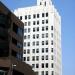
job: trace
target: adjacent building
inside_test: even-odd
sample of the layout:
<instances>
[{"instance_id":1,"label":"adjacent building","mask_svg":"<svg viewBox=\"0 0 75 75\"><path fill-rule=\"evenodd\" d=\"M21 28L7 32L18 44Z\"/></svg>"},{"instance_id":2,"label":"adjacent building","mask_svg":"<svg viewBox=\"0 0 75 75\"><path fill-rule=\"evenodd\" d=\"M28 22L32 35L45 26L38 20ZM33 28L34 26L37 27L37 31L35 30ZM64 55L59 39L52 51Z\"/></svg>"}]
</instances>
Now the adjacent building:
<instances>
[{"instance_id":1,"label":"adjacent building","mask_svg":"<svg viewBox=\"0 0 75 75\"><path fill-rule=\"evenodd\" d=\"M37 75L62 75L62 64L61 49L61 17L58 12L57 10L52 3L52 1L50 0L37 0L37 5L35 6L20 8L16 9L14 12L17 17L24 23L24 40L23 55L23 61L30 65L34 71L35 71Z\"/></svg>"},{"instance_id":2,"label":"adjacent building","mask_svg":"<svg viewBox=\"0 0 75 75\"><path fill-rule=\"evenodd\" d=\"M31 67L27 64L23 62L22 63L23 48L23 31L24 25L11 11L5 6L3 6L5 5L1 3L1 0L0 2L0 75L35 75L35 73L33 72Z\"/></svg>"}]
</instances>

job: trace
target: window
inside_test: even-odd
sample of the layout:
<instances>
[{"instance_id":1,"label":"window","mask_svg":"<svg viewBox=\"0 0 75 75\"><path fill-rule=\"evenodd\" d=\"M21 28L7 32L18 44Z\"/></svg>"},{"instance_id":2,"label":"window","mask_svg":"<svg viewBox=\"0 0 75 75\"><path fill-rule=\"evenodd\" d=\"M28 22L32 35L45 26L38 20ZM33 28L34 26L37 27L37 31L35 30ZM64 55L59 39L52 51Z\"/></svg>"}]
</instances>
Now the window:
<instances>
[{"instance_id":1,"label":"window","mask_svg":"<svg viewBox=\"0 0 75 75\"><path fill-rule=\"evenodd\" d=\"M26 35L24 35L24 39L26 39Z\"/></svg>"},{"instance_id":2,"label":"window","mask_svg":"<svg viewBox=\"0 0 75 75\"><path fill-rule=\"evenodd\" d=\"M39 25L39 21L37 21L37 25Z\"/></svg>"},{"instance_id":3,"label":"window","mask_svg":"<svg viewBox=\"0 0 75 75\"><path fill-rule=\"evenodd\" d=\"M44 20L42 20L42 24L44 24Z\"/></svg>"},{"instance_id":4,"label":"window","mask_svg":"<svg viewBox=\"0 0 75 75\"><path fill-rule=\"evenodd\" d=\"M22 20L22 16L20 16L20 20Z\"/></svg>"},{"instance_id":5,"label":"window","mask_svg":"<svg viewBox=\"0 0 75 75\"><path fill-rule=\"evenodd\" d=\"M23 53L26 54L26 50L25 49Z\"/></svg>"},{"instance_id":6,"label":"window","mask_svg":"<svg viewBox=\"0 0 75 75\"><path fill-rule=\"evenodd\" d=\"M53 48L51 48L51 52L53 52Z\"/></svg>"},{"instance_id":7,"label":"window","mask_svg":"<svg viewBox=\"0 0 75 75\"><path fill-rule=\"evenodd\" d=\"M42 38L46 37L44 36L46 35L42 34Z\"/></svg>"},{"instance_id":8,"label":"window","mask_svg":"<svg viewBox=\"0 0 75 75\"><path fill-rule=\"evenodd\" d=\"M42 63L42 68L44 68L44 63Z\"/></svg>"},{"instance_id":9,"label":"window","mask_svg":"<svg viewBox=\"0 0 75 75\"><path fill-rule=\"evenodd\" d=\"M53 45L53 40L51 40L51 45Z\"/></svg>"},{"instance_id":10,"label":"window","mask_svg":"<svg viewBox=\"0 0 75 75\"><path fill-rule=\"evenodd\" d=\"M54 75L54 71L51 71L51 75Z\"/></svg>"},{"instance_id":11,"label":"window","mask_svg":"<svg viewBox=\"0 0 75 75\"><path fill-rule=\"evenodd\" d=\"M30 28L28 28L28 32L30 32Z\"/></svg>"},{"instance_id":12,"label":"window","mask_svg":"<svg viewBox=\"0 0 75 75\"><path fill-rule=\"evenodd\" d=\"M39 27L37 27L37 31L39 31Z\"/></svg>"},{"instance_id":13,"label":"window","mask_svg":"<svg viewBox=\"0 0 75 75\"><path fill-rule=\"evenodd\" d=\"M46 30L48 30L48 26L46 26Z\"/></svg>"},{"instance_id":14,"label":"window","mask_svg":"<svg viewBox=\"0 0 75 75\"><path fill-rule=\"evenodd\" d=\"M45 30L43 26L42 29L43 32Z\"/></svg>"},{"instance_id":15,"label":"window","mask_svg":"<svg viewBox=\"0 0 75 75\"><path fill-rule=\"evenodd\" d=\"M27 46L30 46L30 42L29 43L28 41Z\"/></svg>"},{"instance_id":16,"label":"window","mask_svg":"<svg viewBox=\"0 0 75 75\"><path fill-rule=\"evenodd\" d=\"M44 45L44 41L42 41L42 45Z\"/></svg>"},{"instance_id":17,"label":"window","mask_svg":"<svg viewBox=\"0 0 75 75\"><path fill-rule=\"evenodd\" d=\"M48 37L48 33L46 33L46 39Z\"/></svg>"},{"instance_id":18,"label":"window","mask_svg":"<svg viewBox=\"0 0 75 75\"><path fill-rule=\"evenodd\" d=\"M30 54L30 49L27 49L27 53Z\"/></svg>"},{"instance_id":19,"label":"window","mask_svg":"<svg viewBox=\"0 0 75 75\"><path fill-rule=\"evenodd\" d=\"M36 64L36 68L39 68L39 64Z\"/></svg>"},{"instance_id":20,"label":"window","mask_svg":"<svg viewBox=\"0 0 75 75\"><path fill-rule=\"evenodd\" d=\"M42 56L42 60L44 60L44 56Z\"/></svg>"},{"instance_id":21,"label":"window","mask_svg":"<svg viewBox=\"0 0 75 75\"><path fill-rule=\"evenodd\" d=\"M28 15L28 19L31 19L31 15Z\"/></svg>"},{"instance_id":22,"label":"window","mask_svg":"<svg viewBox=\"0 0 75 75\"><path fill-rule=\"evenodd\" d=\"M27 57L27 61L30 61L30 59L31 58Z\"/></svg>"},{"instance_id":23,"label":"window","mask_svg":"<svg viewBox=\"0 0 75 75\"><path fill-rule=\"evenodd\" d=\"M24 33L28 32L27 31L27 29L24 29Z\"/></svg>"},{"instance_id":24,"label":"window","mask_svg":"<svg viewBox=\"0 0 75 75\"><path fill-rule=\"evenodd\" d=\"M23 61L26 61L26 57L23 57Z\"/></svg>"},{"instance_id":25,"label":"window","mask_svg":"<svg viewBox=\"0 0 75 75\"><path fill-rule=\"evenodd\" d=\"M44 71L43 72L42 70L41 75L44 75Z\"/></svg>"},{"instance_id":26,"label":"window","mask_svg":"<svg viewBox=\"0 0 75 75\"><path fill-rule=\"evenodd\" d=\"M51 56L51 60L55 59L54 58L52 54Z\"/></svg>"},{"instance_id":27,"label":"window","mask_svg":"<svg viewBox=\"0 0 75 75\"><path fill-rule=\"evenodd\" d=\"M27 22L25 22L25 26L27 26Z\"/></svg>"},{"instance_id":28,"label":"window","mask_svg":"<svg viewBox=\"0 0 75 75\"><path fill-rule=\"evenodd\" d=\"M53 38L53 33L51 33L51 37Z\"/></svg>"},{"instance_id":29,"label":"window","mask_svg":"<svg viewBox=\"0 0 75 75\"><path fill-rule=\"evenodd\" d=\"M39 34L38 35L37 33L36 38L39 38Z\"/></svg>"},{"instance_id":30,"label":"window","mask_svg":"<svg viewBox=\"0 0 75 75\"><path fill-rule=\"evenodd\" d=\"M46 14L46 17L48 17L48 11Z\"/></svg>"},{"instance_id":31,"label":"window","mask_svg":"<svg viewBox=\"0 0 75 75\"><path fill-rule=\"evenodd\" d=\"M53 30L53 26L51 26L51 30Z\"/></svg>"},{"instance_id":32,"label":"window","mask_svg":"<svg viewBox=\"0 0 75 75\"><path fill-rule=\"evenodd\" d=\"M46 21L46 24L48 24L48 18Z\"/></svg>"},{"instance_id":33,"label":"window","mask_svg":"<svg viewBox=\"0 0 75 75\"><path fill-rule=\"evenodd\" d=\"M28 35L28 39L30 39L30 35Z\"/></svg>"},{"instance_id":34,"label":"window","mask_svg":"<svg viewBox=\"0 0 75 75\"><path fill-rule=\"evenodd\" d=\"M32 64L32 68L35 68L35 64Z\"/></svg>"},{"instance_id":35,"label":"window","mask_svg":"<svg viewBox=\"0 0 75 75\"><path fill-rule=\"evenodd\" d=\"M42 15L43 18L45 16L43 12Z\"/></svg>"},{"instance_id":36,"label":"window","mask_svg":"<svg viewBox=\"0 0 75 75\"><path fill-rule=\"evenodd\" d=\"M46 45L48 45L48 40L46 40Z\"/></svg>"},{"instance_id":37,"label":"window","mask_svg":"<svg viewBox=\"0 0 75 75\"><path fill-rule=\"evenodd\" d=\"M39 14L37 14L37 18L39 18Z\"/></svg>"},{"instance_id":38,"label":"window","mask_svg":"<svg viewBox=\"0 0 75 75\"><path fill-rule=\"evenodd\" d=\"M29 22L28 20L28 26L32 25L31 24L30 20Z\"/></svg>"},{"instance_id":39,"label":"window","mask_svg":"<svg viewBox=\"0 0 75 75\"><path fill-rule=\"evenodd\" d=\"M37 24L35 23L37 22L33 21L33 25Z\"/></svg>"},{"instance_id":40,"label":"window","mask_svg":"<svg viewBox=\"0 0 75 75\"><path fill-rule=\"evenodd\" d=\"M39 59L39 56L36 56L36 61L40 60Z\"/></svg>"},{"instance_id":41,"label":"window","mask_svg":"<svg viewBox=\"0 0 75 75\"><path fill-rule=\"evenodd\" d=\"M35 53L35 49L32 49L32 53Z\"/></svg>"},{"instance_id":42,"label":"window","mask_svg":"<svg viewBox=\"0 0 75 75\"><path fill-rule=\"evenodd\" d=\"M54 66L53 62L52 64L51 62L51 68L55 67Z\"/></svg>"},{"instance_id":43,"label":"window","mask_svg":"<svg viewBox=\"0 0 75 75\"><path fill-rule=\"evenodd\" d=\"M48 71L46 71L46 75L48 75Z\"/></svg>"},{"instance_id":44,"label":"window","mask_svg":"<svg viewBox=\"0 0 75 75\"><path fill-rule=\"evenodd\" d=\"M24 46L26 47L26 42L24 42Z\"/></svg>"},{"instance_id":45,"label":"window","mask_svg":"<svg viewBox=\"0 0 75 75\"><path fill-rule=\"evenodd\" d=\"M35 41L33 41L33 46L35 46Z\"/></svg>"},{"instance_id":46,"label":"window","mask_svg":"<svg viewBox=\"0 0 75 75\"><path fill-rule=\"evenodd\" d=\"M39 53L39 48L37 48L36 51L36 53Z\"/></svg>"},{"instance_id":47,"label":"window","mask_svg":"<svg viewBox=\"0 0 75 75\"><path fill-rule=\"evenodd\" d=\"M33 32L35 32L35 28L33 28Z\"/></svg>"},{"instance_id":48,"label":"window","mask_svg":"<svg viewBox=\"0 0 75 75\"><path fill-rule=\"evenodd\" d=\"M48 60L48 55L46 55L46 60Z\"/></svg>"},{"instance_id":49,"label":"window","mask_svg":"<svg viewBox=\"0 0 75 75\"><path fill-rule=\"evenodd\" d=\"M45 5L46 7L46 3L45 1Z\"/></svg>"},{"instance_id":50,"label":"window","mask_svg":"<svg viewBox=\"0 0 75 75\"><path fill-rule=\"evenodd\" d=\"M27 18L27 14L25 17L25 21Z\"/></svg>"},{"instance_id":51,"label":"window","mask_svg":"<svg viewBox=\"0 0 75 75\"><path fill-rule=\"evenodd\" d=\"M35 61L35 56L32 56L32 61Z\"/></svg>"},{"instance_id":52,"label":"window","mask_svg":"<svg viewBox=\"0 0 75 75\"><path fill-rule=\"evenodd\" d=\"M36 46L40 45L39 44L39 41L36 41Z\"/></svg>"},{"instance_id":53,"label":"window","mask_svg":"<svg viewBox=\"0 0 75 75\"><path fill-rule=\"evenodd\" d=\"M46 68L48 68L48 63L46 63Z\"/></svg>"},{"instance_id":54,"label":"window","mask_svg":"<svg viewBox=\"0 0 75 75\"><path fill-rule=\"evenodd\" d=\"M46 48L46 52L48 52L48 48Z\"/></svg>"},{"instance_id":55,"label":"window","mask_svg":"<svg viewBox=\"0 0 75 75\"><path fill-rule=\"evenodd\" d=\"M36 14L33 14L33 18L36 18Z\"/></svg>"},{"instance_id":56,"label":"window","mask_svg":"<svg viewBox=\"0 0 75 75\"><path fill-rule=\"evenodd\" d=\"M33 34L33 39L35 39L35 34Z\"/></svg>"},{"instance_id":57,"label":"window","mask_svg":"<svg viewBox=\"0 0 75 75\"><path fill-rule=\"evenodd\" d=\"M44 53L44 48L42 48L42 53Z\"/></svg>"}]
</instances>

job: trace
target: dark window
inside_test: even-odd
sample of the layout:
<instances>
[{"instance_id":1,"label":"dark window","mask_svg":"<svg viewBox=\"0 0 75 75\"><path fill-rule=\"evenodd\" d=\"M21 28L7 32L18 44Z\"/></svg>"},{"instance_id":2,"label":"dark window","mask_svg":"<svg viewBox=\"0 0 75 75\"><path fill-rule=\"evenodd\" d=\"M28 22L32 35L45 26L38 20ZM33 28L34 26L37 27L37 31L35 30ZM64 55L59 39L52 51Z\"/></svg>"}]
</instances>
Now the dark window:
<instances>
[{"instance_id":1,"label":"dark window","mask_svg":"<svg viewBox=\"0 0 75 75\"><path fill-rule=\"evenodd\" d=\"M37 14L37 18L39 18L39 14Z\"/></svg>"},{"instance_id":2,"label":"dark window","mask_svg":"<svg viewBox=\"0 0 75 75\"><path fill-rule=\"evenodd\" d=\"M44 20L42 20L42 24L44 24Z\"/></svg>"},{"instance_id":3,"label":"dark window","mask_svg":"<svg viewBox=\"0 0 75 75\"><path fill-rule=\"evenodd\" d=\"M32 56L32 61L35 61L35 56Z\"/></svg>"},{"instance_id":4,"label":"dark window","mask_svg":"<svg viewBox=\"0 0 75 75\"><path fill-rule=\"evenodd\" d=\"M45 5L46 7L46 3L45 1Z\"/></svg>"},{"instance_id":5,"label":"dark window","mask_svg":"<svg viewBox=\"0 0 75 75\"><path fill-rule=\"evenodd\" d=\"M44 45L44 41L42 41L42 45Z\"/></svg>"},{"instance_id":6,"label":"dark window","mask_svg":"<svg viewBox=\"0 0 75 75\"><path fill-rule=\"evenodd\" d=\"M27 53L30 54L30 49L27 49Z\"/></svg>"},{"instance_id":7,"label":"dark window","mask_svg":"<svg viewBox=\"0 0 75 75\"><path fill-rule=\"evenodd\" d=\"M46 26L46 30L48 30L48 26Z\"/></svg>"},{"instance_id":8,"label":"dark window","mask_svg":"<svg viewBox=\"0 0 75 75\"><path fill-rule=\"evenodd\" d=\"M42 68L44 68L44 63L42 63Z\"/></svg>"},{"instance_id":9,"label":"dark window","mask_svg":"<svg viewBox=\"0 0 75 75\"><path fill-rule=\"evenodd\" d=\"M23 57L23 61L26 61L26 57Z\"/></svg>"},{"instance_id":10,"label":"dark window","mask_svg":"<svg viewBox=\"0 0 75 75\"><path fill-rule=\"evenodd\" d=\"M42 60L44 60L44 56L42 56Z\"/></svg>"},{"instance_id":11,"label":"dark window","mask_svg":"<svg viewBox=\"0 0 75 75\"><path fill-rule=\"evenodd\" d=\"M45 30L43 26L42 29L43 32Z\"/></svg>"},{"instance_id":12,"label":"dark window","mask_svg":"<svg viewBox=\"0 0 75 75\"><path fill-rule=\"evenodd\" d=\"M48 48L46 48L46 52L48 52Z\"/></svg>"},{"instance_id":13,"label":"dark window","mask_svg":"<svg viewBox=\"0 0 75 75\"><path fill-rule=\"evenodd\" d=\"M26 50L25 49L23 53L26 54Z\"/></svg>"},{"instance_id":14,"label":"dark window","mask_svg":"<svg viewBox=\"0 0 75 75\"><path fill-rule=\"evenodd\" d=\"M53 26L51 26L51 30L53 30Z\"/></svg>"},{"instance_id":15,"label":"dark window","mask_svg":"<svg viewBox=\"0 0 75 75\"><path fill-rule=\"evenodd\" d=\"M20 16L20 20L22 20L22 16Z\"/></svg>"},{"instance_id":16,"label":"dark window","mask_svg":"<svg viewBox=\"0 0 75 75\"><path fill-rule=\"evenodd\" d=\"M46 20L46 24L48 24L48 20Z\"/></svg>"},{"instance_id":17,"label":"dark window","mask_svg":"<svg viewBox=\"0 0 75 75\"><path fill-rule=\"evenodd\" d=\"M31 15L28 15L28 19L31 19Z\"/></svg>"},{"instance_id":18,"label":"dark window","mask_svg":"<svg viewBox=\"0 0 75 75\"><path fill-rule=\"evenodd\" d=\"M36 61L40 60L39 59L39 56L36 56Z\"/></svg>"},{"instance_id":19,"label":"dark window","mask_svg":"<svg viewBox=\"0 0 75 75\"><path fill-rule=\"evenodd\" d=\"M27 46L30 46L30 42L29 43L28 41Z\"/></svg>"},{"instance_id":20,"label":"dark window","mask_svg":"<svg viewBox=\"0 0 75 75\"><path fill-rule=\"evenodd\" d=\"M25 19L27 19L27 15L26 14Z\"/></svg>"},{"instance_id":21,"label":"dark window","mask_svg":"<svg viewBox=\"0 0 75 75\"><path fill-rule=\"evenodd\" d=\"M39 21L37 21L37 25L39 25Z\"/></svg>"},{"instance_id":22,"label":"dark window","mask_svg":"<svg viewBox=\"0 0 75 75\"><path fill-rule=\"evenodd\" d=\"M48 71L46 71L46 75L48 75Z\"/></svg>"},{"instance_id":23,"label":"dark window","mask_svg":"<svg viewBox=\"0 0 75 75\"><path fill-rule=\"evenodd\" d=\"M51 45L53 45L53 40L51 40Z\"/></svg>"},{"instance_id":24,"label":"dark window","mask_svg":"<svg viewBox=\"0 0 75 75\"><path fill-rule=\"evenodd\" d=\"M36 68L39 68L39 64L36 64Z\"/></svg>"},{"instance_id":25,"label":"dark window","mask_svg":"<svg viewBox=\"0 0 75 75\"><path fill-rule=\"evenodd\" d=\"M30 59L31 58L27 57L27 61L30 61Z\"/></svg>"},{"instance_id":26,"label":"dark window","mask_svg":"<svg viewBox=\"0 0 75 75\"><path fill-rule=\"evenodd\" d=\"M37 31L39 31L39 27L37 27Z\"/></svg>"},{"instance_id":27,"label":"dark window","mask_svg":"<svg viewBox=\"0 0 75 75\"><path fill-rule=\"evenodd\" d=\"M48 60L48 55L46 55L46 60Z\"/></svg>"},{"instance_id":28,"label":"dark window","mask_svg":"<svg viewBox=\"0 0 75 75\"><path fill-rule=\"evenodd\" d=\"M51 75L54 75L54 71L51 71Z\"/></svg>"},{"instance_id":29,"label":"dark window","mask_svg":"<svg viewBox=\"0 0 75 75\"><path fill-rule=\"evenodd\" d=\"M33 28L33 32L35 32L35 28Z\"/></svg>"},{"instance_id":30,"label":"dark window","mask_svg":"<svg viewBox=\"0 0 75 75\"><path fill-rule=\"evenodd\" d=\"M48 45L48 39L46 42L46 45Z\"/></svg>"},{"instance_id":31,"label":"dark window","mask_svg":"<svg viewBox=\"0 0 75 75\"><path fill-rule=\"evenodd\" d=\"M53 48L51 48L51 52L53 52Z\"/></svg>"},{"instance_id":32,"label":"dark window","mask_svg":"<svg viewBox=\"0 0 75 75\"><path fill-rule=\"evenodd\" d=\"M35 49L32 49L32 53L35 53Z\"/></svg>"},{"instance_id":33,"label":"dark window","mask_svg":"<svg viewBox=\"0 0 75 75\"><path fill-rule=\"evenodd\" d=\"M44 48L42 48L42 53L44 53Z\"/></svg>"},{"instance_id":34,"label":"dark window","mask_svg":"<svg viewBox=\"0 0 75 75\"><path fill-rule=\"evenodd\" d=\"M33 21L33 25L37 24L35 23L37 22Z\"/></svg>"},{"instance_id":35,"label":"dark window","mask_svg":"<svg viewBox=\"0 0 75 75\"><path fill-rule=\"evenodd\" d=\"M42 13L42 17L44 17L44 13Z\"/></svg>"},{"instance_id":36,"label":"dark window","mask_svg":"<svg viewBox=\"0 0 75 75\"><path fill-rule=\"evenodd\" d=\"M33 34L33 39L35 39L35 34Z\"/></svg>"},{"instance_id":37,"label":"dark window","mask_svg":"<svg viewBox=\"0 0 75 75\"><path fill-rule=\"evenodd\" d=\"M48 17L48 13L46 13L46 17Z\"/></svg>"},{"instance_id":38,"label":"dark window","mask_svg":"<svg viewBox=\"0 0 75 75\"><path fill-rule=\"evenodd\" d=\"M39 53L39 49L37 47L36 52L37 53Z\"/></svg>"},{"instance_id":39,"label":"dark window","mask_svg":"<svg viewBox=\"0 0 75 75\"><path fill-rule=\"evenodd\" d=\"M48 68L48 63L46 63L46 68Z\"/></svg>"},{"instance_id":40,"label":"dark window","mask_svg":"<svg viewBox=\"0 0 75 75\"><path fill-rule=\"evenodd\" d=\"M54 68L54 64L52 62L51 64L51 68Z\"/></svg>"},{"instance_id":41,"label":"dark window","mask_svg":"<svg viewBox=\"0 0 75 75\"><path fill-rule=\"evenodd\" d=\"M35 15L34 13L33 18L36 18L36 14Z\"/></svg>"},{"instance_id":42,"label":"dark window","mask_svg":"<svg viewBox=\"0 0 75 75\"><path fill-rule=\"evenodd\" d=\"M44 71L40 72L43 74L40 75L44 75Z\"/></svg>"}]
</instances>

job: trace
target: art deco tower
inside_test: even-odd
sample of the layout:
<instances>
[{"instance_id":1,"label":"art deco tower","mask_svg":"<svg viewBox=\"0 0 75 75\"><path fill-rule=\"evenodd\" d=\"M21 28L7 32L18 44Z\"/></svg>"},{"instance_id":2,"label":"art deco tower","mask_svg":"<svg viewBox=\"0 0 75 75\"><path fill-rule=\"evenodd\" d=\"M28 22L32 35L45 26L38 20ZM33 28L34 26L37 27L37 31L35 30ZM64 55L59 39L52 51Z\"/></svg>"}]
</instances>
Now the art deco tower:
<instances>
[{"instance_id":1,"label":"art deco tower","mask_svg":"<svg viewBox=\"0 0 75 75\"><path fill-rule=\"evenodd\" d=\"M23 55L23 61L27 63L32 66L32 68L36 73L38 75L62 75L62 70L61 63L62 65L61 58L61 18L58 12L52 3L52 1L50 0L37 0L37 5L35 6L29 7L19 8L14 11L14 12L19 19L23 21L21 22L24 22L24 43L23 52L24 50Z\"/></svg>"}]
</instances>

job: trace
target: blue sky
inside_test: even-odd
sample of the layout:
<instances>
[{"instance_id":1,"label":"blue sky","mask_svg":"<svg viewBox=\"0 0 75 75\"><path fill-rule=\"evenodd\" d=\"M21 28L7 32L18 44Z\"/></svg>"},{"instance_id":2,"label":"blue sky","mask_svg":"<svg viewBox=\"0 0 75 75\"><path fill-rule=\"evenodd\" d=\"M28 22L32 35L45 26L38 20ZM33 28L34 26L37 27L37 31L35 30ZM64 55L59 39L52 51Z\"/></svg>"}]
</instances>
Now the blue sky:
<instances>
[{"instance_id":1,"label":"blue sky","mask_svg":"<svg viewBox=\"0 0 75 75\"><path fill-rule=\"evenodd\" d=\"M62 72L63 74L61 75L75 75L75 32L74 34L75 30L75 0L53 0L53 3L59 12L61 16L62 20L62 65L63 71ZM20 7L24 7L29 6L36 5L36 0L0 0L11 10L13 10Z\"/></svg>"}]
</instances>

